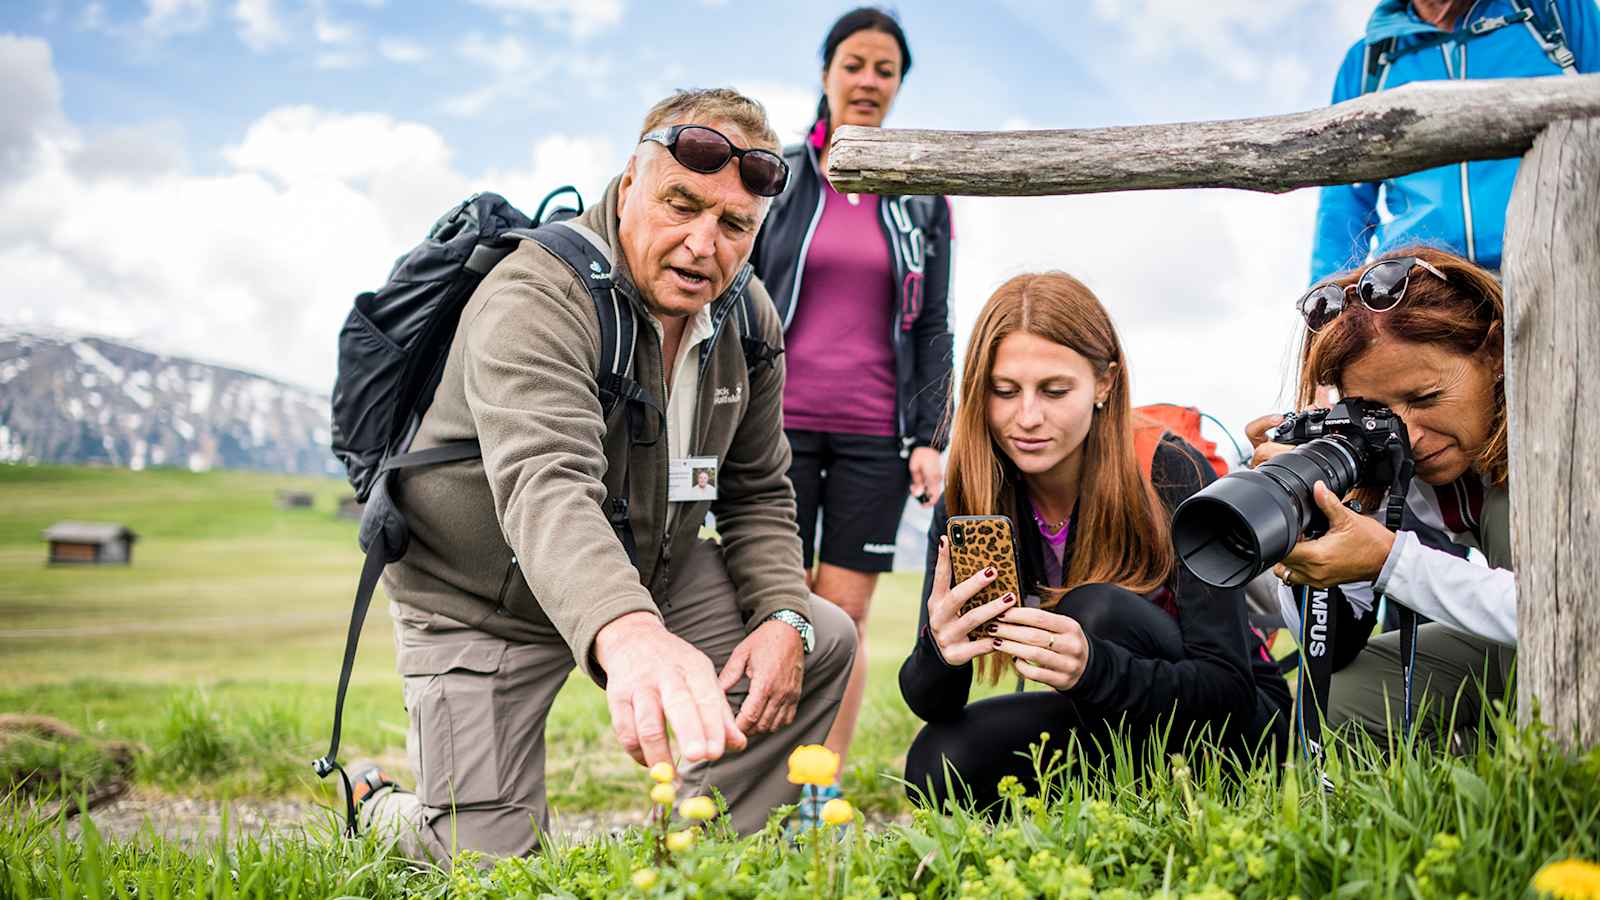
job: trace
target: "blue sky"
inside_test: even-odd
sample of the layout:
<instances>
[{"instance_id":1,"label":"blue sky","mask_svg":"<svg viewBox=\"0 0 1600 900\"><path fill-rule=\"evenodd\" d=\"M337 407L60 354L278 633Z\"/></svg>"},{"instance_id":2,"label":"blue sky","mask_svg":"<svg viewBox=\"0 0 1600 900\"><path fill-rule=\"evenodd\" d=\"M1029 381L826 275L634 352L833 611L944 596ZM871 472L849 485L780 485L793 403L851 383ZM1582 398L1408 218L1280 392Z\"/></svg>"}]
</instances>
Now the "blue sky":
<instances>
[{"instance_id":1,"label":"blue sky","mask_svg":"<svg viewBox=\"0 0 1600 900\"><path fill-rule=\"evenodd\" d=\"M137 2L44 0L0 6L0 73L10 95L0 117L0 324L96 332L260 371L321 389L332 380L334 335L354 293L377 285L391 259L420 237L435 215L472 189L496 189L530 208L549 187L571 180L593 195L624 162L644 109L673 87L732 84L762 99L786 138L805 126L819 87L818 43L845 4L527 0L148 0ZM1006 2L989 4L904 2L896 6L911 40L915 63L888 125L971 129L1076 127L1265 115L1325 104L1335 67L1369 13L1372 0ZM1234 192L1184 192L1045 199L959 200L955 294L958 335L997 283L1025 269L1059 267L1085 278L1113 311L1130 352L1137 401L1177 400L1213 410L1238 431L1252 414L1280 406L1294 298L1304 286L1314 192L1267 197Z\"/></svg>"}]
</instances>

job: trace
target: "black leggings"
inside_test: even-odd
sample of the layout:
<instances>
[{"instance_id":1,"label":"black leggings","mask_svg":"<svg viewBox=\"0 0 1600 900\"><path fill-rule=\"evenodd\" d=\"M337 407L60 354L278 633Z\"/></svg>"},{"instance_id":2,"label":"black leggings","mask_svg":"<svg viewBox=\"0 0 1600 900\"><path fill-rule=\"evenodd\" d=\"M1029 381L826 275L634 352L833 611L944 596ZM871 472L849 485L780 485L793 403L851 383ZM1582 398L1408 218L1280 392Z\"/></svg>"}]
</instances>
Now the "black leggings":
<instances>
[{"instance_id":1,"label":"black leggings","mask_svg":"<svg viewBox=\"0 0 1600 900\"><path fill-rule=\"evenodd\" d=\"M999 798L995 787L1003 776L1014 776L1032 791L1036 789L1033 765L1028 757L1029 745L1039 743L1041 731L1051 733L1043 751L1047 762L1053 749L1065 750L1068 739L1075 734L1085 761L1097 765L1110 748L1109 739L1120 722L1082 716L1074 700L1054 690L1013 693L968 704L957 718L926 724L908 751L905 775L913 800L922 790L931 804L941 808L953 785L957 799L964 801L968 790L978 810L989 807ZM1092 583L1069 592L1054 610L1077 619L1086 634L1118 644L1139 656L1177 661L1184 658L1182 635L1175 620L1149 600L1119 587ZM1127 721L1121 725L1135 762L1142 760L1154 722ZM945 763L949 763L960 780L946 780Z\"/></svg>"}]
</instances>

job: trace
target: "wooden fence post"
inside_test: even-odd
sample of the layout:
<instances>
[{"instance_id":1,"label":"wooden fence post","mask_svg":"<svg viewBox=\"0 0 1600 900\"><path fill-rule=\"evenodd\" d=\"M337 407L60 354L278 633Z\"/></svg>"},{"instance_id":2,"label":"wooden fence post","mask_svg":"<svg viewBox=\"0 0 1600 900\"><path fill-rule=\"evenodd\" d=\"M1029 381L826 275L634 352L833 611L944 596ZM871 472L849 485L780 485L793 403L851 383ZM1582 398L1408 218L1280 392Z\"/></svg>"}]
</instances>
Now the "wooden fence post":
<instances>
[{"instance_id":1,"label":"wooden fence post","mask_svg":"<svg viewBox=\"0 0 1600 900\"><path fill-rule=\"evenodd\" d=\"M1560 742L1570 747L1600 746L1600 119L1552 122L1523 158L1507 213L1503 260L1507 303L1506 382L1510 442L1511 533L1518 594L1518 698L1520 718L1527 723L1536 709Z\"/></svg>"}]
</instances>

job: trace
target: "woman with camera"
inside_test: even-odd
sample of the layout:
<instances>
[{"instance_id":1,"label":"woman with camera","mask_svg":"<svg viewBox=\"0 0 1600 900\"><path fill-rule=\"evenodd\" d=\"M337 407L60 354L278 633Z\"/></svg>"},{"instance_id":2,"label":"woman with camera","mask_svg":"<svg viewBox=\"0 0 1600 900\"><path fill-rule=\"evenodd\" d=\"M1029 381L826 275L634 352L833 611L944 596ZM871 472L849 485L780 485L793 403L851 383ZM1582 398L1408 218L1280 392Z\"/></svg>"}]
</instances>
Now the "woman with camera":
<instances>
[{"instance_id":1,"label":"woman with camera","mask_svg":"<svg viewBox=\"0 0 1600 900\"><path fill-rule=\"evenodd\" d=\"M1274 570L1286 586L1340 587L1358 623L1337 630L1334 661L1355 660L1334 674L1329 699L1330 723L1357 723L1379 737L1388 734L1404 703L1399 632L1368 638L1376 621L1376 594L1432 620L1418 630L1413 707L1420 736L1442 735L1453 713L1456 731L1476 726L1482 703L1504 697L1516 638L1516 596L1509 541L1507 478L1507 432L1503 369L1504 310L1501 286L1492 274L1453 254L1428 247L1385 254L1364 268L1346 272L1312 288L1297 304L1307 327L1299 379L1299 405L1309 407L1328 389L1389 407L1405 423L1415 467L1399 532L1347 508L1323 484L1316 485L1316 502L1330 523L1325 536L1299 542ZM1254 466L1290 448L1266 436L1281 417L1267 416L1250 423ZM1299 618L1284 590L1286 615Z\"/></svg>"},{"instance_id":2,"label":"woman with camera","mask_svg":"<svg viewBox=\"0 0 1600 900\"><path fill-rule=\"evenodd\" d=\"M1002 776L1030 781L1033 767L1023 755L1046 734L1046 757L1076 736L1087 759L1100 760L1119 729L1132 742L1133 760L1141 763L1150 737L1171 723L1169 750L1202 733L1232 749L1282 748L1288 739L1288 687L1247 625L1243 592L1211 589L1178 567L1169 534L1170 511L1215 477L1202 455L1178 438L1167 434L1143 462L1136 451L1127 365L1109 315L1091 291L1070 275L1056 272L1017 276L1000 287L981 311L968 349L954 423L946 491L931 526L918 641L899 673L902 693L910 708L927 723L907 753L906 780L936 804L947 798L947 764L980 809L994 803ZM946 520L969 515L1006 515L1015 528L1014 560L1000 547L985 570L954 584ZM1007 593L963 614L963 604L1016 565L1022 596ZM1020 678L1018 692L968 703L975 672L990 684L1012 674ZM1024 691L1022 681L1047 689Z\"/></svg>"}]
</instances>

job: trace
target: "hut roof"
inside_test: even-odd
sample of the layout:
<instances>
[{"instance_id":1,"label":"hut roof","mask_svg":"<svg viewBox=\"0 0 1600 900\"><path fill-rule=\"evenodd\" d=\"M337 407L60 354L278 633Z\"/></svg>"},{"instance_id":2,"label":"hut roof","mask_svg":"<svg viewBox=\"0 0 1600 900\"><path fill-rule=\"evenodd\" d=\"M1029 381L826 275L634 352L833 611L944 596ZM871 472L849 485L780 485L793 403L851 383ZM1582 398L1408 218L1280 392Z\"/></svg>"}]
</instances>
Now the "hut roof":
<instances>
[{"instance_id":1,"label":"hut roof","mask_svg":"<svg viewBox=\"0 0 1600 900\"><path fill-rule=\"evenodd\" d=\"M59 541L79 543L105 543L125 539L131 542L137 540L137 536L131 529L119 523L70 521L61 521L43 531L41 536L44 541Z\"/></svg>"}]
</instances>

